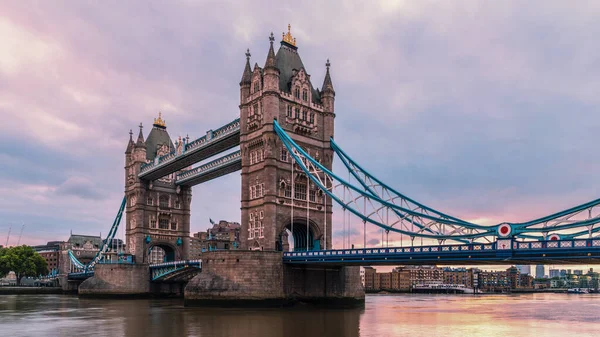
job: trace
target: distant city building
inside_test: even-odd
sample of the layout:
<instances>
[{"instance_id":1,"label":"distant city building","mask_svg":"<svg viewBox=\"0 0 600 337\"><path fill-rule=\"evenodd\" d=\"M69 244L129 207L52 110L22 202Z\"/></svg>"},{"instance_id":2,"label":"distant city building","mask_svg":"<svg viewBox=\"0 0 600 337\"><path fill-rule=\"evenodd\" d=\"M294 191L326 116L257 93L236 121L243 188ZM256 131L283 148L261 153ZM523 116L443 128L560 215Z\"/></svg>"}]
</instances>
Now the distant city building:
<instances>
[{"instance_id":1,"label":"distant city building","mask_svg":"<svg viewBox=\"0 0 600 337\"><path fill-rule=\"evenodd\" d=\"M47 263L48 269L48 273L51 273L53 270L58 271L60 265L60 261L61 253L60 255L61 244L65 243L61 241L50 241L45 245L31 246L37 252L44 258Z\"/></svg>"},{"instance_id":2,"label":"distant city building","mask_svg":"<svg viewBox=\"0 0 600 337\"><path fill-rule=\"evenodd\" d=\"M575 275L583 275L583 270L574 270L573 273Z\"/></svg>"},{"instance_id":3,"label":"distant city building","mask_svg":"<svg viewBox=\"0 0 600 337\"><path fill-rule=\"evenodd\" d=\"M549 277L552 278L558 277L562 276L560 274L560 270L556 269L550 269L549 272Z\"/></svg>"},{"instance_id":4,"label":"distant city building","mask_svg":"<svg viewBox=\"0 0 600 337\"><path fill-rule=\"evenodd\" d=\"M538 278L544 278L546 274L545 273L545 269L544 265L536 265L536 272L535 277Z\"/></svg>"},{"instance_id":5,"label":"distant city building","mask_svg":"<svg viewBox=\"0 0 600 337\"><path fill-rule=\"evenodd\" d=\"M528 265L516 265L516 267L519 271L520 274L531 274L531 267Z\"/></svg>"},{"instance_id":6,"label":"distant city building","mask_svg":"<svg viewBox=\"0 0 600 337\"><path fill-rule=\"evenodd\" d=\"M221 220L219 223L213 223L213 226L205 232L200 232L194 233L190 240L190 258L198 258L203 252L217 250L229 250L238 249L240 246L240 229L241 227L239 223Z\"/></svg>"},{"instance_id":7,"label":"distant city building","mask_svg":"<svg viewBox=\"0 0 600 337\"><path fill-rule=\"evenodd\" d=\"M365 277L364 284L365 290L376 290L375 285L376 271L373 267L367 266L365 268L364 266Z\"/></svg>"},{"instance_id":8,"label":"distant city building","mask_svg":"<svg viewBox=\"0 0 600 337\"><path fill-rule=\"evenodd\" d=\"M364 289L365 285L365 267L362 267L361 265L360 270L360 275L361 283Z\"/></svg>"},{"instance_id":9,"label":"distant city building","mask_svg":"<svg viewBox=\"0 0 600 337\"><path fill-rule=\"evenodd\" d=\"M440 268L432 266L409 266L405 267L396 267L392 272L377 273L375 269L371 267L365 267L365 289L368 291L378 291L382 290L397 291L411 291L416 285L437 284L442 284L444 280L444 271Z\"/></svg>"},{"instance_id":10,"label":"distant city building","mask_svg":"<svg viewBox=\"0 0 600 337\"><path fill-rule=\"evenodd\" d=\"M477 270L476 269L456 268L444 268L444 284L459 285L463 285L469 288L474 288L474 274Z\"/></svg>"}]
</instances>

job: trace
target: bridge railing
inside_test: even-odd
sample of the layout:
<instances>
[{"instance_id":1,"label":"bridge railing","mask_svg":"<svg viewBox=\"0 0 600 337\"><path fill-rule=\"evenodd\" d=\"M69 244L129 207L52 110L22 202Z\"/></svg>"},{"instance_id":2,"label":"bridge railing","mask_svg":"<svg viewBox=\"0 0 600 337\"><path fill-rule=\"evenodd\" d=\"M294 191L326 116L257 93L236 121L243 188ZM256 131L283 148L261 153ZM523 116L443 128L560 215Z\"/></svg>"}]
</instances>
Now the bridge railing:
<instances>
[{"instance_id":1,"label":"bridge railing","mask_svg":"<svg viewBox=\"0 0 600 337\"><path fill-rule=\"evenodd\" d=\"M189 267L193 267L198 269L202 269L202 260L198 259L192 260L187 260L167 262L162 263L150 264L150 275L151 281L156 281L165 277L170 274L176 273Z\"/></svg>"},{"instance_id":2,"label":"bridge railing","mask_svg":"<svg viewBox=\"0 0 600 337\"><path fill-rule=\"evenodd\" d=\"M202 264L202 260L200 259L193 259L191 260L187 260L175 261L159 263L151 264L148 266L151 268L158 268L175 266L188 265L197 265L201 266Z\"/></svg>"},{"instance_id":3,"label":"bridge railing","mask_svg":"<svg viewBox=\"0 0 600 337\"><path fill-rule=\"evenodd\" d=\"M158 157L155 161L141 165L140 174L144 173L173 161L178 157L187 154L191 151L194 151L203 147L219 139L227 136L240 130L240 119L238 118L231 122L213 131L213 130L208 131L207 134L189 143L185 144L183 153L179 156L175 150L162 156Z\"/></svg>"},{"instance_id":4,"label":"bridge railing","mask_svg":"<svg viewBox=\"0 0 600 337\"><path fill-rule=\"evenodd\" d=\"M518 250L550 249L573 248L583 248L596 247L600 248L600 239L574 239L570 240L557 240L521 242L513 241L513 249Z\"/></svg>"},{"instance_id":5,"label":"bridge railing","mask_svg":"<svg viewBox=\"0 0 600 337\"><path fill-rule=\"evenodd\" d=\"M445 253L469 251L486 251L511 249L516 250L554 249L573 249L594 247L600 249L600 239L577 239L573 240L537 241L522 242L512 241L512 245L509 244L506 248L498 248L497 242L491 243L477 243L458 245L445 245L423 246L401 247L372 248L344 249L314 251L294 252L284 252L284 257L301 257L324 256L347 256L367 254L392 254L437 253L441 252Z\"/></svg>"}]
</instances>

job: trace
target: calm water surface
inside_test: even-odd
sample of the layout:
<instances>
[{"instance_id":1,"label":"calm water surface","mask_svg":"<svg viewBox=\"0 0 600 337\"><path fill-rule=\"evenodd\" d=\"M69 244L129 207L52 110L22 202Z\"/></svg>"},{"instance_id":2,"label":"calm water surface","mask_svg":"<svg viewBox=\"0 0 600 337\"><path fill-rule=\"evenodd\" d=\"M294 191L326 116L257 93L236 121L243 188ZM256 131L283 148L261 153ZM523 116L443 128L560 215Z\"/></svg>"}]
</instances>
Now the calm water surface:
<instances>
[{"instance_id":1,"label":"calm water surface","mask_svg":"<svg viewBox=\"0 0 600 337\"><path fill-rule=\"evenodd\" d=\"M240 309L184 308L180 300L95 300L55 295L16 295L0 296L0 336L137 336L141 337L162 336L228 336L261 337L287 336L292 337L339 336L499 336L505 337L526 336L600 336L600 295L534 294L508 296L504 295L457 296L447 295L368 295L365 308L337 310L302 306L280 309Z\"/></svg>"}]
</instances>

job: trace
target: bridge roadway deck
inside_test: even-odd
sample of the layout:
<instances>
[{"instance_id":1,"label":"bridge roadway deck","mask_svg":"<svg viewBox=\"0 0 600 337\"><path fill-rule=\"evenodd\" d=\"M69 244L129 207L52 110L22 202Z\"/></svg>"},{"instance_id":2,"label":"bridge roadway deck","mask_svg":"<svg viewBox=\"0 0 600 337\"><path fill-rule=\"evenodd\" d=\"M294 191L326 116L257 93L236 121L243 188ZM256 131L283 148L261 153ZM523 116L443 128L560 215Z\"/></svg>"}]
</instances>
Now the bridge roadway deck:
<instances>
[{"instance_id":1,"label":"bridge roadway deck","mask_svg":"<svg viewBox=\"0 0 600 337\"><path fill-rule=\"evenodd\" d=\"M285 252L283 258L283 262L289 264L349 266L394 265L484 265L537 264L593 264L600 263L600 239L589 239L585 240L576 240L519 242L513 241L511 245L509 240L499 240L504 243L503 247L497 243L429 246L348 249L299 252Z\"/></svg>"},{"instance_id":2,"label":"bridge roadway deck","mask_svg":"<svg viewBox=\"0 0 600 337\"><path fill-rule=\"evenodd\" d=\"M151 163L143 167L138 177L144 180L155 180L183 169L220 153L231 149L239 145L240 141L239 125L237 128L219 137L204 142L197 146L191 147L183 153L179 155L172 154L159 158L157 163Z\"/></svg>"}]
</instances>

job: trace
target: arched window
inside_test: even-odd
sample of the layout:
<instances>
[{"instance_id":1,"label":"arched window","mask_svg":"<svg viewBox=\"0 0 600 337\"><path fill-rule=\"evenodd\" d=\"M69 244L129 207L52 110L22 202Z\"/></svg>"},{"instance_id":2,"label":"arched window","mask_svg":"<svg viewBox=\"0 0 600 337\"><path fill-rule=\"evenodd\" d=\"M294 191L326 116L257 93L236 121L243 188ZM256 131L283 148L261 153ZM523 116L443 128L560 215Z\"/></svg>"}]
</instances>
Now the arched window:
<instances>
[{"instance_id":1,"label":"arched window","mask_svg":"<svg viewBox=\"0 0 600 337\"><path fill-rule=\"evenodd\" d=\"M169 206L169 200L168 196L161 195L159 199L159 206L162 208L168 208Z\"/></svg>"},{"instance_id":2,"label":"arched window","mask_svg":"<svg viewBox=\"0 0 600 337\"><path fill-rule=\"evenodd\" d=\"M255 81L254 83L254 87L253 92L255 93L259 91L260 89L260 81Z\"/></svg>"},{"instance_id":3,"label":"arched window","mask_svg":"<svg viewBox=\"0 0 600 337\"><path fill-rule=\"evenodd\" d=\"M299 88L295 88L294 91L294 95L298 100L300 97L300 92Z\"/></svg>"},{"instance_id":4,"label":"arched window","mask_svg":"<svg viewBox=\"0 0 600 337\"><path fill-rule=\"evenodd\" d=\"M307 101L308 99L308 93L307 89L303 89L302 98L303 101Z\"/></svg>"},{"instance_id":5,"label":"arched window","mask_svg":"<svg viewBox=\"0 0 600 337\"><path fill-rule=\"evenodd\" d=\"M295 110L295 119L299 119L301 117L300 114L300 109L296 107Z\"/></svg>"},{"instance_id":6,"label":"arched window","mask_svg":"<svg viewBox=\"0 0 600 337\"><path fill-rule=\"evenodd\" d=\"M302 112L302 118L300 119L304 120L307 120L307 112L308 111L304 110Z\"/></svg>"},{"instance_id":7,"label":"arched window","mask_svg":"<svg viewBox=\"0 0 600 337\"><path fill-rule=\"evenodd\" d=\"M291 105L288 105L287 108L287 112L286 116L290 118L292 118L293 111L291 110L293 109Z\"/></svg>"},{"instance_id":8,"label":"arched window","mask_svg":"<svg viewBox=\"0 0 600 337\"><path fill-rule=\"evenodd\" d=\"M310 113L310 123L313 124L314 124L315 120L315 115L314 113Z\"/></svg>"}]
</instances>

